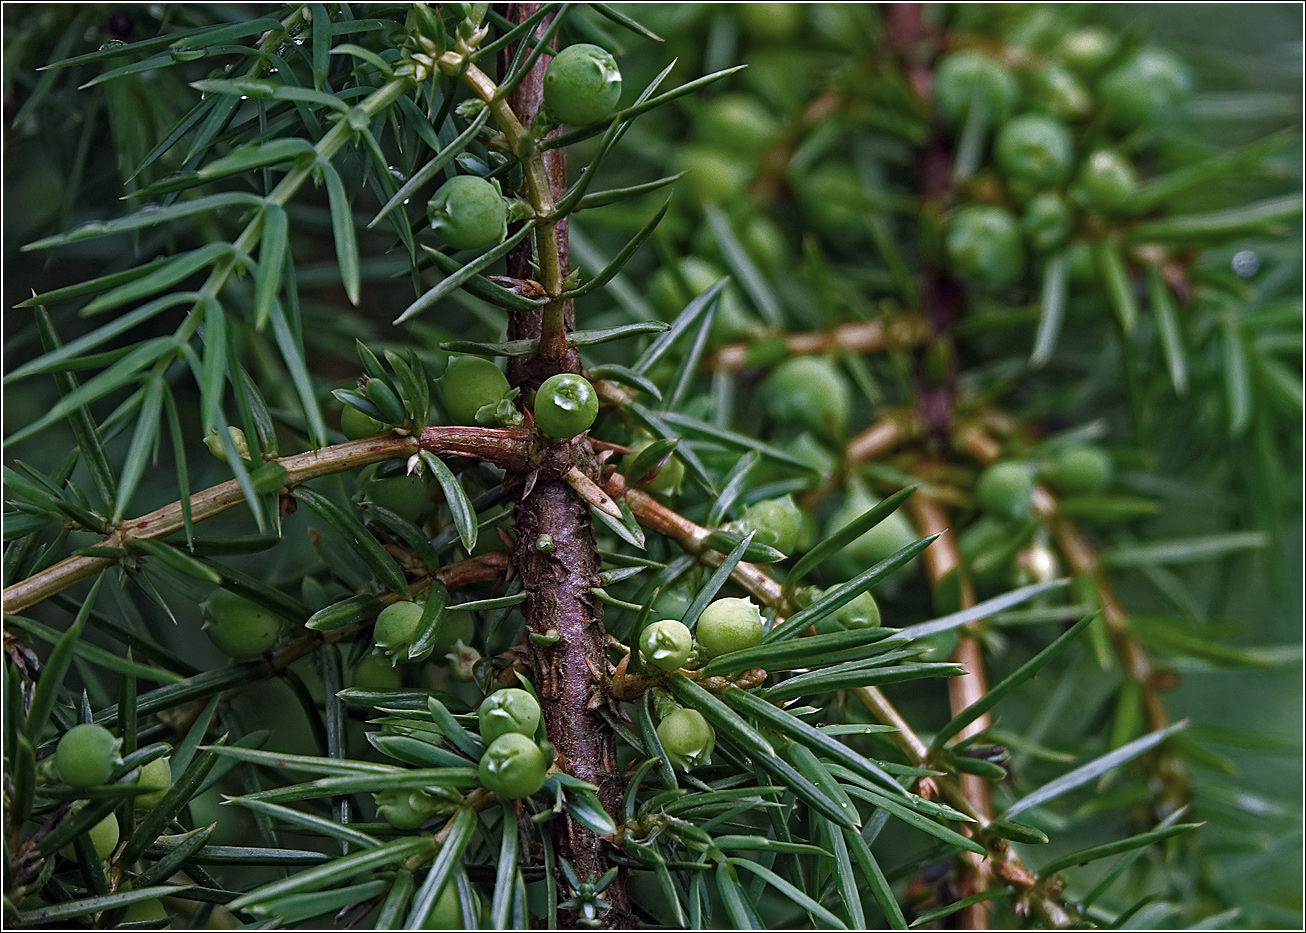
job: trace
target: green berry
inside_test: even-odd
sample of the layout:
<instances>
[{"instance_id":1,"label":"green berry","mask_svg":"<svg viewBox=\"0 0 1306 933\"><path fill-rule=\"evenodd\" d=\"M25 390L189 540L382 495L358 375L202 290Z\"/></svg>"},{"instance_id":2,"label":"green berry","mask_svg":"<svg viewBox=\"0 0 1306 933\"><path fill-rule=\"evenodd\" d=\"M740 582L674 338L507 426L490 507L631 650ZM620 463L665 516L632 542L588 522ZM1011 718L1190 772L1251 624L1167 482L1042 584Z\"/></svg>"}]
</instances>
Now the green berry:
<instances>
[{"instance_id":1,"label":"green berry","mask_svg":"<svg viewBox=\"0 0 1306 933\"><path fill-rule=\"evenodd\" d=\"M736 229L740 242L753 260L764 271L774 271L786 264L790 253L790 246L783 228L767 214L751 209L745 216L736 221ZM698 256L708 256L715 262L723 261L721 248L710 225L701 223L695 232L692 243L693 255L679 261L684 263L692 259L698 262L705 262ZM723 295L723 307L718 310L718 324L725 309L726 295L733 296L742 305L736 287L728 284ZM684 306L682 301L669 312L673 314ZM721 277L720 271L708 282L708 286Z\"/></svg>"},{"instance_id":2,"label":"green berry","mask_svg":"<svg viewBox=\"0 0 1306 933\"><path fill-rule=\"evenodd\" d=\"M1018 93L1018 84L1010 70L992 58L976 50L964 50L947 55L939 64L935 78L935 99L940 117L950 125L958 128L964 124L973 104L984 107L984 121L987 126L999 125L1012 108Z\"/></svg>"},{"instance_id":3,"label":"green berry","mask_svg":"<svg viewBox=\"0 0 1306 933\"><path fill-rule=\"evenodd\" d=\"M402 685L401 672L382 655L368 654L354 667L352 682L354 687L362 690L377 691L397 689Z\"/></svg>"},{"instance_id":4,"label":"green berry","mask_svg":"<svg viewBox=\"0 0 1306 933\"><path fill-rule=\"evenodd\" d=\"M122 923L150 923L152 928L157 928L158 921L166 921L172 918L160 898L151 898L146 900L135 902L128 906L122 918Z\"/></svg>"},{"instance_id":5,"label":"green berry","mask_svg":"<svg viewBox=\"0 0 1306 933\"><path fill-rule=\"evenodd\" d=\"M998 164L1007 175L1037 185L1052 185L1065 181L1073 167L1074 149L1071 133L1064 125L1049 117L1033 114L1024 114L1005 123L998 132L995 143L995 152Z\"/></svg>"},{"instance_id":6,"label":"green berry","mask_svg":"<svg viewBox=\"0 0 1306 933\"><path fill-rule=\"evenodd\" d=\"M683 667L693 650L693 635L683 622L671 618L654 622L645 627L640 636L639 647L645 664L663 671L674 671Z\"/></svg>"},{"instance_id":7,"label":"green berry","mask_svg":"<svg viewBox=\"0 0 1306 933\"><path fill-rule=\"evenodd\" d=\"M549 109L562 122L577 125L585 125L608 119L615 111L621 95L622 84L621 75L613 56L599 46L588 44L575 44L567 47L552 58L544 78L544 100Z\"/></svg>"},{"instance_id":8,"label":"green berry","mask_svg":"<svg viewBox=\"0 0 1306 933\"><path fill-rule=\"evenodd\" d=\"M559 439L571 438L589 429L598 414L598 396L592 384L582 376L570 373L560 373L546 379L535 394L534 411L537 428L548 437Z\"/></svg>"},{"instance_id":9,"label":"green berry","mask_svg":"<svg viewBox=\"0 0 1306 933\"><path fill-rule=\"evenodd\" d=\"M645 490L661 496L674 495L679 492L684 477L685 469L683 464L673 453L662 465L655 476L644 485ZM639 431L629 444L636 453L625 455L622 459L621 466L623 470L628 469L640 452L654 442L653 436Z\"/></svg>"},{"instance_id":10,"label":"green berry","mask_svg":"<svg viewBox=\"0 0 1306 933\"><path fill-rule=\"evenodd\" d=\"M388 426L350 405L346 405L343 409L341 416L341 430L347 438L353 440L382 433L390 430Z\"/></svg>"},{"instance_id":11,"label":"green berry","mask_svg":"<svg viewBox=\"0 0 1306 933\"><path fill-rule=\"evenodd\" d=\"M155 786L160 789L134 797L134 804L137 809L147 810L152 809L160 803L166 795L172 784L172 776L169 757L162 757L151 761L142 767L138 783L149 786Z\"/></svg>"},{"instance_id":12,"label":"green berry","mask_svg":"<svg viewBox=\"0 0 1306 933\"><path fill-rule=\"evenodd\" d=\"M457 250L476 249L502 241L506 235L507 205L496 183L471 175L460 175L450 179L442 185L428 203L428 216L431 227L446 243Z\"/></svg>"},{"instance_id":13,"label":"green berry","mask_svg":"<svg viewBox=\"0 0 1306 933\"><path fill-rule=\"evenodd\" d=\"M1000 516L1015 517L1027 514L1030 508L1034 483L1033 472L1027 464L1016 461L1001 461L986 468L979 476L974 490L975 500L984 510Z\"/></svg>"},{"instance_id":14,"label":"green berry","mask_svg":"<svg viewBox=\"0 0 1306 933\"><path fill-rule=\"evenodd\" d=\"M653 604L653 613L664 618L671 618L682 619L693 601L695 595L694 590L683 585L683 580L668 588L663 589L658 595Z\"/></svg>"},{"instance_id":15,"label":"green berry","mask_svg":"<svg viewBox=\"0 0 1306 933\"><path fill-rule=\"evenodd\" d=\"M945 241L945 250L953 272L959 277L985 289L1000 290L1015 284L1024 272L1025 258L1023 241L1017 221L1008 210L993 206L969 206L958 209L951 219Z\"/></svg>"},{"instance_id":16,"label":"green berry","mask_svg":"<svg viewBox=\"0 0 1306 933\"><path fill-rule=\"evenodd\" d=\"M681 259L674 266L664 266L655 273L650 281L650 297L655 307L666 320L674 319L693 300L726 275L719 267L697 256L688 256ZM721 292L711 331L711 340L715 344L742 339L754 333L758 325L755 319L746 308L737 288L728 282Z\"/></svg>"},{"instance_id":17,"label":"green berry","mask_svg":"<svg viewBox=\"0 0 1306 933\"><path fill-rule=\"evenodd\" d=\"M848 629L859 629L880 627L881 623L881 613L878 604L870 592L864 592L836 611L835 615L843 628Z\"/></svg>"},{"instance_id":18,"label":"green berry","mask_svg":"<svg viewBox=\"0 0 1306 933\"><path fill-rule=\"evenodd\" d=\"M1105 28L1097 26L1090 26L1070 32L1062 41L1058 50L1060 56L1069 67L1080 73L1090 74L1099 70L1112 58L1116 51L1117 45L1115 37Z\"/></svg>"},{"instance_id":19,"label":"green berry","mask_svg":"<svg viewBox=\"0 0 1306 933\"><path fill-rule=\"evenodd\" d=\"M762 102L754 96L746 93L727 93L716 97L706 105L696 125L700 137L709 144L745 157L756 157L779 137L780 124Z\"/></svg>"},{"instance_id":20,"label":"green berry","mask_svg":"<svg viewBox=\"0 0 1306 933\"><path fill-rule=\"evenodd\" d=\"M482 785L502 798L511 799L522 799L535 793L544 785L549 765L542 751L531 738L519 733L511 732L500 736L491 743L480 760L478 771Z\"/></svg>"},{"instance_id":21,"label":"green berry","mask_svg":"<svg viewBox=\"0 0 1306 933\"><path fill-rule=\"evenodd\" d=\"M1090 286L1098 283L1098 268L1093 249L1092 244L1081 239L1076 239L1069 243L1065 250L1067 280L1073 284L1083 286Z\"/></svg>"},{"instance_id":22,"label":"green berry","mask_svg":"<svg viewBox=\"0 0 1306 933\"><path fill-rule=\"evenodd\" d=\"M1139 182L1137 174L1129 160L1115 150L1103 149L1091 154L1079 172L1073 194L1079 202L1089 209L1109 213L1126 213L1133 207Z\"/></svg>"},{"instance_id":23,"label":"green berry","mask_svg":"<svg viewBox=\"0 0 1306 933\"><path fill-rule=\"evenodd\" d=\"M385 655L400 660L407 660L407 653L416 638L424 609L422 604L405 600L388 605L377 616L373 633L376 645Z\"/></svg>"},{"instance_id":24,"label":"green berry","mask_svg":"<svg viewBox=\"0 0 1306 933\"><path fill-rule=\"evenodd\" d=\"M1156 49L1141 49L1110 69L1101 79L1098 90L1103 112L1112 126L1125 132L1166 122L1178 115L1191 87L1191 78L1187 70L1174 56Z\"/></svg>"},{"instance_id":25,"label":"green berry","mask_svg":"<svg viewBox=\"0 0 1306 933\"><path fill-rule=\"evenodd\" d=\"M1093 445L1086 445L1066 448L1042 472L1048 481L1057 491L1070 494L1099 492L1109 483L1113 469L1111 455L1101 448Z\"/></svg>"},{"instance_id":26,"label":"green berry","mask_svg":"<svg viewBox=\"0 0 1306 933\"><path fill-rule=\"evenodd\" d=\"M792 553L799 541L803 528L804 516L790 494L779 498L761 501L745 508L743 516L740 521L732 523L731 528L744 534L754 532L754 541L774 548L787 555Z\"/></svg>"},{"instance_id":27,"label":"green berry","mask_svg":"<svg viewBox=\"0 0 1306 933\"><path fill-rule=\"evenodd\" d=\"M102 861L108 859L116 849L120 840L120 829L116 816L111 813L105 817L89 830L89 836L97 858ZM71 859L76 858L74 845L70 844L61 850L62 854Z\"/></svg>"},{"instance_id":28,"label":"green berry","mask_svg":"<svg viewBox=\"0 0 1306 933\"><path fill-rule=\"evenodd\" d=\"M440 804L428 793L419 789L400 789L374 794L378 815L396 829L409 830L419 828L441 809Z\"/></svg>"},{"instance_id":29,"label":"green berry","mask_svg":"<svg viewBox=\"0 0 1306 933\"><path fill-rule=\"evenodd\" d=\"M866 570L916 541L917 537L907 519L900 512L895 511L848 544L832 558L831 567L838 574L851 577ZM832 534L855 520L881 501L861 488L856 488L849 495L842 506L832 515L827 526L827 535Z\"/></svg>"},{"instance_id":30,"label":"green berry","mask_svg":"<svg viewBox=\"0 0 1306 933\"><path fill-rule=\"evenodd\" d=\"M122 741L100 725L84 723L72 727L60 739L55 751L55 764L61 780L70 786L82 788L105 784L122 760L119 751Z\"/></svg>"},{"instance_id":31,"label":"green berry","mask_svg":"<svg viewBox=\"0 0 1306 933\"><path fill-rule=\"evenodd\" d=\"M439 656L453 649L456 643L461 642L469 644L473 641L475 630L471 612L446 612L434 643L434 652ZM448 600L447 589L440 597L447 606ZM438 583L434 583L431 590L444 588ZM434 593L428 593L428 598L436 598Z\"/></svg>"},{"instance_id":32,"label":"green berry","mask_svg":"<svg viewBox=\"0 0 1306 933\"><path fill-rule=\"evenodd\" d=\"M269 650L275 643L280 633L281 619L261 606L230 591L220 589L215 590L204 605L205 622L203 629L217 648L233 658L242 659L258 656Z\"/></svg>"},{"instance_id":33,"label":"green berry","mask_svg":"<svg viewBox=\"0 0 1306 933\"><path fill-rule=\"evenodd\" d=\"M435 903L428 914L421 928L425 930L462 930L467 928L463 915L461 902L456 883L450 878L443 886Z\"/></svg>"},{"instance_id":34,"label":"green berry","mask_svg":"<svg viewBox=\"0 0 1306 933\"><path fill-rule=\"evenodd\" d=\"M801 28L803 17L803 4L790 2L784 3L764 3L753 2L734 5L734 10L746 35L757 43L781 43L794 38Z\"/></svg>"},{"instance_id":35,"label":"green berry","mask_svg":"<svg viewBox=\"0 0 1306 933\"><path fill-rule=\"evenodd\" d=\"M243 430L229 425L227 429L229 437L239 456L246 460L250 460L250 450L247 438ZM225 447L216 431L211 431L204 436L204 442L212 455L224 463L229 462Z\"/></svg>"},{"instance_id":36,"label":"green berry","mask_svg":"<svg viewBox=\"0 0 1306 933\"><path fill-rule=\"evenodd\" d=\"M715 730L697 710L679 708L662 719L657 729L658 738L672 766L687 771L694 767L708 764L715 744Z\"/></svg>"},{"instance_id":37,"label":"green berry","mask_svg":"<svg viewBox=\"0 0 1306 933\"><path fill-rule=\"evenodd\" d=\"M771 418L780 424L803 427L829 438L842 438L846 432L852 401L852 393L848 381L831 361L820 357L802 356L784 361L768 375L761 387L763 404Z\"/></svg>"},{"instance_id":38,"label":"green berry","mask_svg":"<svg viewBox=\"0 0 1306 933\"><path fill-rule=\"evenodd\" d=\"M367 500L377 505L392 511L411 522L416 522L427 506L429 490L427 481L419 475L404 475L388 478L374 479L365 484L364 489Z\"/></svg>"},{"instance_id":39,"label":"green berry","mask_svg":"<svg viewBox=\"0 0 1306 933\"><path fill-rule=\"evenodd\" d=\"M729 151L706 145L686 146L676 159L676 169L687 173L685 180L696 199L711 204L729 204L744 196L756 173L756 166Z\"/></svg>"},{"instance_id":40,"label":"green berry","mask_svg":"<svg viewBox=\"0 0 1306 933\"><path fill-rule=\"evenodd\" d=\"M477 711L482 739L487 743L492 743L501 736L513 733L533 738L538 728L541 717L541 708L536 698L528 691L518 688L505 688L490 694L480 705Z\"/></svg>"},{"instance_id":41,"label":"green berry","mask_svg":"<svg viewBox=\"0 0 1306 933\"><path fill-rule=\"evenodd\" d=\"M824 617L815 624L816 631L821 634L847 630L880 627L882 619L878 604L869 592L864 592L834 612Z\"/></svg>"},{"instance_id":42,"label":"green berry","mask_svg":"<svg viewBox=\"0 0 1306 933\"><path fill-rule=\"evenodd\" d=\"M1063 198L1052 192L1043 192L1031 200L1021 220L1021 227L1031 245L1039 252L1046 252L1063 243L1069 234L1072 221L1070 209Z\"/></svg>"},{"instance_id":43,"label":"green berry","mask_svg":"<svg viewBox=\"0 0 1306 933\"><path fill-rule=\"evenodd\" d=\"M828 162L803 173L798 182L798 191L803 206L817 228L834 233L848 234L861 227L866 203L861 176L855 166L846 162Z\"/></svg>"},{"instance_id":44,"label":"green berry","mask_svg":"<svg viewBox=\"0 0 1306 933\"><path fill-rule=\"evenodd\" d=\"M695 636L699 646L710 658L731 652L747 649L757 644L763 635L763 622L758 608L749 598L723 598L710 603L703 611L697 622Z\"/></svg>"},{"instance_id":45,"label":"green berry","mask_svg":"<svg viewBox=\"0 0 1306 933\"><path fill-rule=\"evenodd\" d=\"M442 396L447 413L454 424L491 426L489 420L481 421L478 415L483 414L489 419L495 407L508 396L511 391L507 378L500 369L487 359L473 356L459 356L451 358L441 381Z\"/></svg>"}]
</instances>

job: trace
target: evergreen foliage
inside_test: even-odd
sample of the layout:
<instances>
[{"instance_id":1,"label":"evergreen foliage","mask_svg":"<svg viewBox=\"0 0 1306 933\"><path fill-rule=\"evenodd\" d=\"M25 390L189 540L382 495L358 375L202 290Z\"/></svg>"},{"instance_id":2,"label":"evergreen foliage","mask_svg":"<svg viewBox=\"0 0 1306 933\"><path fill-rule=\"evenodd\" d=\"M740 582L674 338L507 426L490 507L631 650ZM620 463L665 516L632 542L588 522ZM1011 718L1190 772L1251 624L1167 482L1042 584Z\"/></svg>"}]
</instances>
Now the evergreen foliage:
<instances>
[{"instance_id":1,"label":"evergreen foliage","mask_svg":"<svg viewBox=\"0 0 1306 933\"><path fill-rule=\"evenodd\" d=\"M302 4L244 9L225 5L5 5L4 909L6 926L116 928L530 928L1301 927L1299 686L1302 373L1300 21L1274 7L1215 44L1073 5L755 4Z\"/></svg>"}]
</instances>

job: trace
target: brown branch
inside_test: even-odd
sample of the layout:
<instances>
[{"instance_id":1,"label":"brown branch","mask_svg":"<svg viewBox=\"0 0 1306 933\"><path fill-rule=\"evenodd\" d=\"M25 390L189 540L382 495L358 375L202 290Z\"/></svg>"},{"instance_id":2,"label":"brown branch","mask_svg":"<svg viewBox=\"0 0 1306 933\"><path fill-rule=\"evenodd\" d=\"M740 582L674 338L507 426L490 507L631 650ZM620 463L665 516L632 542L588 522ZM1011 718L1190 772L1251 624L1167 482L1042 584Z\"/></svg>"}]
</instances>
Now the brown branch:
<instances>
[{"instance_id":1,"label":"brown branch","mask_svg":"<svg viewBox=\"0 0 1306 933\"><path fill-rule=\"evenodd\" d=\"M893 318L843 324L828 330L791 334L784 337L783 345L786 356L829 354L836 351L864 354L917 346L929 335L923 318L916 314L904 314ZM754 343L732 343L721 347L713 357L705 363L704 369L731 372L737 372L747 368Z\"/></svg>"},{"instance_id":2,"label":"brown branch","mask_svg":"<svg viewBox=\"0 0 1306 933\"><path fill-rule=\"evenodd\" d=\"M965 572L955 533L950 529L947 514L940 504L920 490L905 503L919 536L938 534L938 539L921 555L925 569L935 593L954 585L959 586L959 608L969 608L975 604L974 590ZM951 660L965 668L966 674L948 679L949 709L954 716L981 700L988 691L985 663L981 644L975 636L963 630L960 634ZM988 780L977 775L963 773L958 776L962 795L973 804L975 815L987 821L993 817L991 786ZM963 897L986 890L992 881L988 860L968 852L965 856L970 870L967 880L970 889L962 892ZM966 727L957 738L964 739L981 733L991 726L991 717L985 713ZM965 924L973 930L987 927L988 912L968 909L965 915Z\"/></svg>"},{"instance_id":3,"label":"brown branch","mask_svg":"<svg viewBox=\"0 0 1306 933\"><path fill-rule=\"evenodd\" d=\"M523 430L452 426L426 427L417 438L390 433L351 441L275 460L287 471L287 489L317 478L354 469L373 463L412 456L419 449L486 460L508 469L527 467L532 457L531 434ZM83 580L116 565L116 558L75 556L66 559L29 578L5 588L3 595L4 612L17 613ZM128 541L164 538L185 528L185 518L180 500L137 518L126 520L95 546L122 549ZM199 491L188 499L192 524L216 516L244 502L246 497L235 479Z\"/></svg>"},{"instance_id":4,"label":"brown branch","mask_svg":"<svg viewBox=\"0 0 1306 933\"><path fill-rule=\"evenodd\" d=\"M408 456L417 451L419 443L413 438L388 434L354 441L283 458L277 461L287 470L289 486L297 485L315 478L352 469L376 462ZM3 593L4 612L19 612L90 576L113 567L117 561L112 558L82 557L73 556L27 579L6 588ZM130 540L155 539L165 537L183 529L185 524L181 502L174 502L141 517L125 521L95 546L121 548ZM195 493L188 499L193 523L219 514L245 501L245 495L234 479Z\"/></svg>"},{"instance_id":5,"label":"brown branch","mask_svg":"<svg viewBox=\"0 0 1306 933\"><path fill-rule=\"evenodd\" d=\"M592 591L600 585L600 563L589 504L575 486L593 494L599 466L588 436L571 442L556 444L543 453L547 469L509 471L509 483L520 482L523 493L517 504L513 563L528 596L521 608L530 633L551 636L547 643L530 645L534 684L540 699L547 732L561 768L598 786L600 800L613 818L620 814L624 786L617 761L615 732L599 711L613 703L601 604ZM541 308L513 313L509 323L509 339L539 339L539 353L510 360L509 379L528 396L545 378L560 372L581 372L579 351L567 346L567 336L576 328L573 303L560 297L570 267L567 218L551 219L554 203L567 187L566 149L559 147L526 158L527 186L538 216L545 219L537 229L535 254L525 243L507 255L507 275L521 279L538 278L550 300ZM610 867L611 841L598 836L567 813L549 823L560 856L568 860L581 878L596 879ZM506 99L523 126L532 126L543 102L543 76L549 60L543 56ZM600 922L608 928L633 926L626 873L623 867L603 896L613 908L603 913ZM500 10L511 22L520 23L538 10L539 3L501 5ZM500 55L501 74L516 50L510 44ZM536 31L537 39L547 33L552 17L544 17ZM560 872L559 895L571 895ZM563 922L576 923L574 914Z\"/></svg>"},{"instance_id":6,"label":"brown branch","mask_svg":"<svg viewBox=\"0 0 1306 933\"><path fill-rule=\"evenodd\" d=\"M1143 688L1146 719L1151 730L1163 728L1171 722L1159 693L1161 679L1146 651L1129 630L1128 615L1115 593L1110 577L1102 566L1092 545L1073 520L1059 513L1055 496L1045 487L1036 485L1033 498L1034 511L1049 528L1060 552L1074 573L1091 577L1095 584L1109 638L1127 675ZM972 426L958 432L958 445L982 467L1001 458L1002 445L979 427Z\"/></svg>"},{"instance_id":7,"label":"brown branch","mask_svg":"<svg viewBox=\"0 0 1306 933\"><path fill-rule=\"evenodd\" d=\"M970 783L959 783L946 778L934 778L939 794L952 806L975 821L975 832L991 854L983 863L972 862L977 878L983 878L987 887L991 873L1020 892L1050 925L1061 927L1070 925L1070 918L1059 900L1059 891L1049 889L1023 863L1018 854L1005 841L987 832L993 821L987 786L980 792ZM641 525L677 542L686 552L699 556L705 563L716 565L724 558L719 552L704 548L702 542L710 532L639 490L628 488L620 474L612 473L604 487L613 498L624 499ZM897 730L889 735L913 766L933 767L929 744L922 739L886 696L876 687L861 687L851 691L878 721ZM761 602L780 611L776 623L783 622L783 613L792 609L784 600L783 588L761 567L742 561L731 574L732 580ZM646 686L638 675L628 675L619 664L623 692L635 695ZM969 921L987 924L987 917L970 917Z\"/></svg>"}]
</instances>

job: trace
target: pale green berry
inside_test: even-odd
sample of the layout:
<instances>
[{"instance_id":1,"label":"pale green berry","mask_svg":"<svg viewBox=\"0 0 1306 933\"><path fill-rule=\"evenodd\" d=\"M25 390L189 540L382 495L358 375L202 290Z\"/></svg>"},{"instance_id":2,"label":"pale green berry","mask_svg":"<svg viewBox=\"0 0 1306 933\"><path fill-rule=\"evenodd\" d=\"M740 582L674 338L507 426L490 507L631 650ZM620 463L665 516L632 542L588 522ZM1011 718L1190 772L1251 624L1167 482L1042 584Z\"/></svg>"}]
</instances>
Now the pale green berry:
<instances>
[{"instance_id":1,"label":"pale green berry","mask_svg":"<svg viewBox=\"0 0 1306 933\"><path fill-rule=\"evenodd\" d=\"M483 701L477 711L482 739L487 743L492 743L501 736L510 733L516 733L531 737L535 736L541 717L541 708L535 697L528 691L518 688L505 688L491 694Z\"/></svg>"},{"instance_id":2,"label":"pale green berry","mask_svg":"<svg viewBox=\"0 0 1306 933\"><path fill-rule=\"evenodd\" d=\"M704 609L697 622L695 637L700 647L710 657L750 648L759 642L763 633L763 622L757 605L747 598L723 598L713 602Z\"/></svg>"},{"instance_id":3,"label":"pale green berry","mask_svg":"<svg viewBox=\"0 0 1306 933\"><path fill-rule=\"evenodd\" d=\"M663 718L657 729L658 738L672 766L687 771L694 767L709 764L715 741L715 730L698 711L690 709L678 709Z\"/></svg>"},{"instance_id":4,"label":"pale green berry","mask_svg":"<svg viewBox=\"0 0 1306 933\"><path fill-rule=\"evenodd\" d=\"M684 666L693 649L693 635L685 624L678 620L669 619L654 622L645 627L640 637L641 656L646 664L662 671L675 671Z\"/></svg>"},{"instance_id":5,"label":"pale green berry","mask_svg":"<svg viewBox=\"0 0 1306 933\"><path fill-rule=\"evenodd\" d=\"M166 795L172 784L172 776L169 757L161 757L148 763L142 767L138 783L149 786L156 786L160 789L143 794L134 798L134 804L136 808L145 810L152 809L158 805Z\"/></svg>"},{"instance_id":6,"label":"pale green berry","mask_svg":"<svg viewBox=\"0 0 1306 933\"><path fill-rule=\"evenodd\" d=\"M491 743L483 755L478 766L479 779L484 787L505 799L521 799L536 793L544 784L548 770L548 763L543 752L530 737L514 732L509 732L500 736Z\"/></svg>"}]
</instances>

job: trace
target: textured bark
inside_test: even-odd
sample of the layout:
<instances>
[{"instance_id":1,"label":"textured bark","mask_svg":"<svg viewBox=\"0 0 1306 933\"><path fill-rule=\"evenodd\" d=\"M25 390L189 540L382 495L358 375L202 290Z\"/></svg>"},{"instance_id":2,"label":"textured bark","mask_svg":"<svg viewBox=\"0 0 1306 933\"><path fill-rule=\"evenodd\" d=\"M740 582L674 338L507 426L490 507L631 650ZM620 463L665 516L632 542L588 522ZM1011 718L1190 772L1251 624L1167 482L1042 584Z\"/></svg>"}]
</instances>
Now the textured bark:
<instances>
[{"instance_id":1,"label":"textured bark","mask_svg":"<svg viewBox=\"0 0 1306 933\"><path fill-rule=\"evenodd\" d=\"M545 359L537 355L509 358L509 377L514 385L520 385L524 394L533 391L545 379L557 372L581 372L579 352L571 348L561 361ZM548 56L542 56L530 73L508 96L508 103L523 125L529 128L543 103L543 76L549 60ZM540 336L543 313L541 308L514 314L509 323L508 339L534 339ZM549 149L544 155L545 165L555 199L565 193L567 182L566 148ZM535 274L531 263L532 251L524 246L507 255L507 274L513 279L532 280ZM555 232L563 276L570 271L568 221L564 218L556 225ZM519 23L533 15L541 5L537 3L500 4L498 10L512 22ZM575 329L574 303L568 299L563 306L565 324L568 333ZM515 52L515 45L510 45L500 52L500 70L507 66ZM537 27L536 36L542 36L547 30L552 18L546 16ZM547 135L551 138L560 134L560 128Z\"/></svg>"},{"instance_id":2,"label":"textured bark","mask_svg":"<svg viewBox=\"0 0 1306 933\"><path fill-rule=\"evenodd\" d=\"M522 607L530 633L558 637L552 644L530 646L532 676L558 766L600 788L600 800L615 820L620 812L623 786L616 756L615 733L597 710L613 702L601 605L591 590L599 584L600 563L589 506L561 476L573 464L597 481L597 463L587 436L572 442L552 445L537 471L510 471L509 482L521 483L522 494L517 504L513 561L528 596ZM598 836L564 813L548 823L559 856L568 860L582 879L597 880L611 865L607 852L613 843ZM509 379L527 398L545 378L561 371L580 372L580 353L571 348L558 360L539 354L510 360ZM542 103L542 79L548 60L543 58L507 99L523 125L530 126ZM624 868L602 896L613 907L601 917L604 927L633 926ZM509 326L510 339L540 338L543 320L542 310L514 313ZM545 154L545 165L555 199L565 191L567 179L566 150L557 148ZM508 275L520 279L533 278L529 242L507 256ZM569 271L568 227L565 219L555 227L562 276ZM520 22L538 10L538 4L501 5L500 10L512 22ZM564 306L565 330L575 330L574 310L569 300ZM559 898L573 895L559 875ZM560 923L575 925L575 914L561 913ZM548 29L548 18L540 24L537 35ZM505 48L500 66L514 50ZM561 283L543 283L547 291Z\"/></svg>"}]
</instances>

